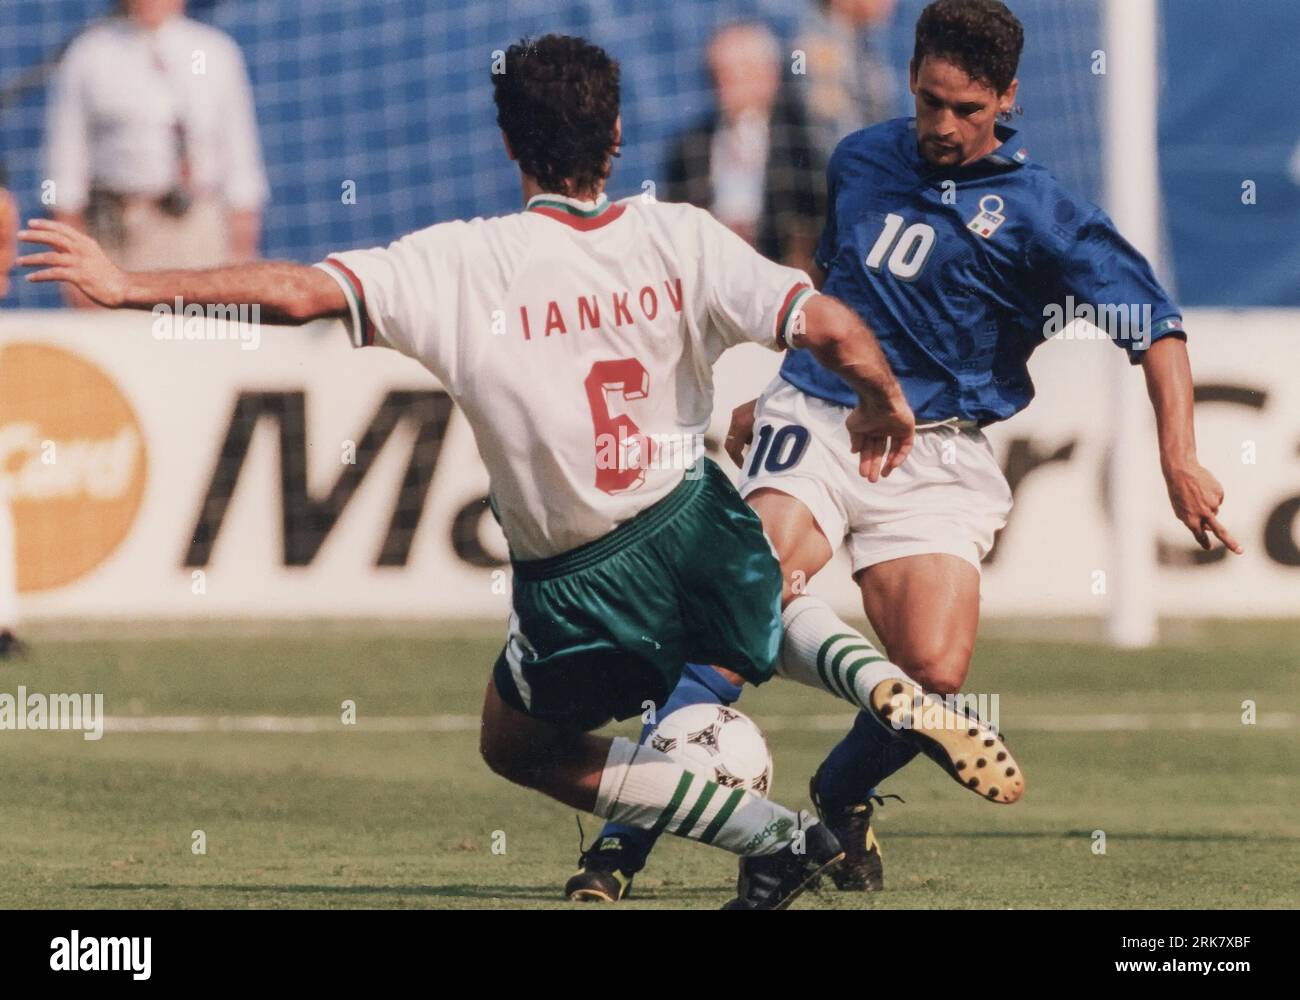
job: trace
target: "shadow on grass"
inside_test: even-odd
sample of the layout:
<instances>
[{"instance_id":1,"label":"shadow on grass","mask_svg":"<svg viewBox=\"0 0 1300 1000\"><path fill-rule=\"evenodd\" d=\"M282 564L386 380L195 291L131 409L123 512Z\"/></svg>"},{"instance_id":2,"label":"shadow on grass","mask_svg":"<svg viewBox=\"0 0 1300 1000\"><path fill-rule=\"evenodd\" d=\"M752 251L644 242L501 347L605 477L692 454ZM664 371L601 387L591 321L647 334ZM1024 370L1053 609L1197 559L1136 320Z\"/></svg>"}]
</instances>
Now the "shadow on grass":
<instances>
[{"instance_id":1,"label":"shadow on grass","mask_svg":"<svg viewBox=\"0 0 1300 1000\"><path fill-rule=\"evenodd\" d=\"M210 884L128 883L98 883L70 886L75 890L121 892L226 892L246 894L259 894L359 896L374 895L500 900L512 899L563 902L556 886L446 884L441 885ZM726 892L726 887L675 886L658 890L649 889L635 893L635 899L647 901L670 900L687 897L714 897Z\"/></svg>"},{"instance_id":2,"label":"shadow on grass","mask_svg":"<svg viewBox=\"0 0 1300 1000\"><path fill-rule=\"evenodd\" d=\"M1108 840L1172 842L1300 843L1300 835L1197 832L1131 832L1117 831L1101 827L1105 832ZM900 839L1045 839L1090 839L1095 831L1078 829L1063 831L910 831L899 829L883 829L881 834Z\"/></svg>"}]
</instances>

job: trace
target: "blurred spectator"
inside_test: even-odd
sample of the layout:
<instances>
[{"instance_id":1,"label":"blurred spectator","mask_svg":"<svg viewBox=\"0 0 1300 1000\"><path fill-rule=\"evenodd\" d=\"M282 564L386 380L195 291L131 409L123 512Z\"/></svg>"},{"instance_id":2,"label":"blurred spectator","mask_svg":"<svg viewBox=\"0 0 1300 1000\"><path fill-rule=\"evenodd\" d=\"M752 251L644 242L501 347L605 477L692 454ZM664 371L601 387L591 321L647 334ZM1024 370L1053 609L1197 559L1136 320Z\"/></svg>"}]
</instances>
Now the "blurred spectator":
<instances>
[{"instance_id":1,"label":"blurred spectator","mask_svg":"<svg viewBox=\"0 0 1300 1000\"><path fill-rule=\"evenodd\" d=\"M781 89L782 55L776 37L760 23L737 23L720 30L709 44L708 60L715 87L717 112L685 133L671 147L667 166L668 200L688 202L707 209L769 258L808 269L825 214L824 162L816 152L799 104L785 95Z\"/></svg>"},{"instance_id":2,"label":"blurred spectator","mask_svg":"<svg viewBox=\"0 0 1300 1000\"><path fill-rule=\"evenodd\" d=\"M242 54L228 35L184 16L185 0L121 0L116 15L89 28L70 46L59 66L49 114L48 161L54 188L55 217L91 232L120 266L130 269L206 267L256 258L263 209L268 193L250 86Z\"/></svg>"},{"instance_id":3,"label":"blurred spectator","mask_svg":"<svg viewBox=\"0 0 1300 1000\"><path fill-rule=\"evenodd\" d=\"M798 31L794 48L806 54L805 74L793 79L823 158L828 161L837 143L848 133L896 116L894 74L883 55L877 50L880 35L894 16L896 0L814 0Z\"/></svg>"}]
</instances>

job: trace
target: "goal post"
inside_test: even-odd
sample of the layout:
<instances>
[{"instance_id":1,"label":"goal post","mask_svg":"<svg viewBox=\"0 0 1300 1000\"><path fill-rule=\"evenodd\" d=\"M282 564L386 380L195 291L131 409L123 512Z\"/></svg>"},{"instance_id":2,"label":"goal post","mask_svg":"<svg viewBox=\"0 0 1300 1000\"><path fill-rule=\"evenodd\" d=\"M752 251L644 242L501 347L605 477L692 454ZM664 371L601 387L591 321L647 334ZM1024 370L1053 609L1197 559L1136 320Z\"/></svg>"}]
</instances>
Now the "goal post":
<instances>
[{"instance_id":1,"label":"goal post","mask_svg":"<svg viewBox=\"0 0 1300 1000\"><path fill-rule=\"evenodd\" d=\"M1105 60L1103 115L1103 204L1121 232L1150 262L1158 277L1166 278L1160 238L1161 208L1158 149L1158 0L1104 0L1103 25ZM1144 495L1142 464L1148 451L1130 428L1147 426L1143 411L1148 405L1143 378L1127 364L1113 363L1110 424L1108 497L1110 513L1107 638L1114 646L1140 648L1157 641L1155 510L1152 496Z\"/></svg>"}]
</instances>

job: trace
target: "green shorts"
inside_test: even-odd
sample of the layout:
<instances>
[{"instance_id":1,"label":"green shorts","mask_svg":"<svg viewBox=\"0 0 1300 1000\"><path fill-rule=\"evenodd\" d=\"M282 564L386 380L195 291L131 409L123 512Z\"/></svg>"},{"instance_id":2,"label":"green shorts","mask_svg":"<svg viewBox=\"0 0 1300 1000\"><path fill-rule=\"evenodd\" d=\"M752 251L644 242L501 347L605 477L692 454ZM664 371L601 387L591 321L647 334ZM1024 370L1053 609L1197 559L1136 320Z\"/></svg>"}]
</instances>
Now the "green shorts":
<instances>
[{"instance_id":1,"label":"green shorts","mask_svg":"<svg viewBox=\"0 0 1300 1000\"><path fill-rule=\"evenodd\" d=\"M662 705L676 685L686 661L726 666L754 684L767 680L773 672L781 638L781 570L758 519L715 463L704 459L673 492L602 538L555 557L514 563L513 609L507 643L492 673L500 696L515 709L560 726L583 731L641 714L649 704Z\"/></svg>"}]
</instances>

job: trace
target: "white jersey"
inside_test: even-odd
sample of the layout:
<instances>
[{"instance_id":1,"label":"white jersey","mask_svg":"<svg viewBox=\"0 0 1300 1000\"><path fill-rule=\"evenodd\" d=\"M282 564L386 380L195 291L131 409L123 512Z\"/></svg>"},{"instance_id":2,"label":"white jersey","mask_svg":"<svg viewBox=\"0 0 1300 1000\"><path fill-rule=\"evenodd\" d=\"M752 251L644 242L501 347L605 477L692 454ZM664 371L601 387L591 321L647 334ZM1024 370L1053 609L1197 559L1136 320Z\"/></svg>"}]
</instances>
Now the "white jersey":
<instances>
[{"instance_id":1,"label":"white jersey","mask_svg":"<svg viewBox=\"0 0 1300 1000\"><path fill-rule=\"evenodd\" d=\"M350 301L350 331L355 345L385 344L419 361L435 375L467 416L489 474L493 503L515 560L555 556L600 537L674 490L699 451L712 409L712 365L726 348L748 341L781 349L807 296L814 293L805 273L770 262L702 209L641 199L581 201L548 194L535 196L518 215L436 224L380 249L337 253L319 265L338 281Z\"/></svg>"}]
</instances>

